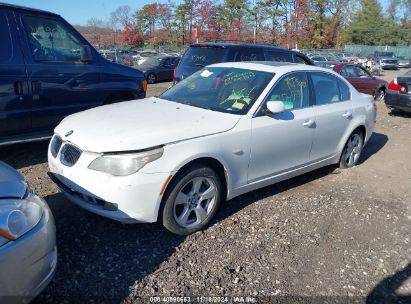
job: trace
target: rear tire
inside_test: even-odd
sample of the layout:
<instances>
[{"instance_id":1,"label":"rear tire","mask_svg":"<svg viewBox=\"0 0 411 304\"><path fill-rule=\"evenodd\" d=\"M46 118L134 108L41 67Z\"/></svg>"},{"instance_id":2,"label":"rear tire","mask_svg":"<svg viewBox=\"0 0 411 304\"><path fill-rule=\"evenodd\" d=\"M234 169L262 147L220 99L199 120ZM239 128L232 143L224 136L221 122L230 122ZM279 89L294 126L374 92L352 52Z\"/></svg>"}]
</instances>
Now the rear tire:
<instances>
[{"instance_id":1,"label":"rear tire","mask_svg":"<svg viewBox=\"0 0 411 304\"><path fill-rule=\"evenodd\" d=\"M223 195L222 183L220 177L210 168L200 164L196 164L188 167L179 172L171 181L163 198L162 205L159 214L159 221L166 229L175 234L182 235L187 235L205 228L210 222L219 208Z\"/></svg>"},{"instance_id":2,"label":"rear tire","mask_svg":"<svg viewBox=\"0 0 411 304\"><path fill-rule=\"evenodd\" d=\"M359 130L357 129L351 134L346 143L343 150L340 158L339 167L343 169L351 168L352 167L356 165L361 155L362 150L364 143L364 137L363 133Z\"/></svg>"}]
</instances>

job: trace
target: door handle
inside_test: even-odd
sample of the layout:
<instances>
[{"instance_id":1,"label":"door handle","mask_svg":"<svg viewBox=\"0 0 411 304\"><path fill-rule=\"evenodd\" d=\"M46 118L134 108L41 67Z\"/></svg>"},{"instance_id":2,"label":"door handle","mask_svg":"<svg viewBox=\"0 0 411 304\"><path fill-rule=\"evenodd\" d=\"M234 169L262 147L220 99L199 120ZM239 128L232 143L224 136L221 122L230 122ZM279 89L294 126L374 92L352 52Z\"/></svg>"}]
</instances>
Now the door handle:
<instances>
[{"instance_id":1,"label":"door handle","mask_svg":"<svg viewBox=\"0 0 411 304\"><path fill-rule=\"evenodd\" d=\"M347 112L342 115L343 117L348 119L352 118L352 113L351 112Z\"/></svg>"},{"instance_id":2,"label":"door handle","mask_svg":"<svg viewBox=\"0 0 411 304\"><path fill-rule=\"evenodd\" d=\"M15 95L20 96L24 94L23 89L23 82L21 81L17 81L15 82L14 83L14 87Z\"/></svg>"},{"instance_id":3,"label":"door handle","mask_svg":"<svg viewBox=\"0 0 411 304\"><path fill-rule=\"evenodd\" d=\"M314 120L310 119L306 121L302 124L304 127L310 127L314 126L315 123Z\"/></svg>"}]
</instances>

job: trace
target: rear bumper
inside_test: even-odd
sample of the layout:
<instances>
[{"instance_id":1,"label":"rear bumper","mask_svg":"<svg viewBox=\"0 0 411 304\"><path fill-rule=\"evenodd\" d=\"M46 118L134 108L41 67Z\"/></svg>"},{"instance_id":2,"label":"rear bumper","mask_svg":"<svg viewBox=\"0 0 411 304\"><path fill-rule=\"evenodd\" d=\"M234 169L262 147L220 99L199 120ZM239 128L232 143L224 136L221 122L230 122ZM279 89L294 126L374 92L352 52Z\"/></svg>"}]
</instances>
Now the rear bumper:
<instances>
[{"instance_id":1,"label":"rear bumper","mask_svg":"<svg viewBox=\"0 0 411 304\"><path fill-rule=\"evenodd\" d=\"M401 110L409 112L411 112L411 94L402 94L388 90L385 96L385 103L387 107Z\"/></svg>"},{"instance_id":2,"label":"rear bumper","mask_svg":"<svg viewBox=\"0 0 411 304\"><path fill-rule=\"evenodd\" d=\"M44 203L44 213L42 218L36 227L15 241L11 241L0 247L0 302L13 303L27 302L37 296L49 283L52 279L56 270L57 262L57 255L55 229L54 219L51 212L46 203Z\"/></svg>"}]
</instances>

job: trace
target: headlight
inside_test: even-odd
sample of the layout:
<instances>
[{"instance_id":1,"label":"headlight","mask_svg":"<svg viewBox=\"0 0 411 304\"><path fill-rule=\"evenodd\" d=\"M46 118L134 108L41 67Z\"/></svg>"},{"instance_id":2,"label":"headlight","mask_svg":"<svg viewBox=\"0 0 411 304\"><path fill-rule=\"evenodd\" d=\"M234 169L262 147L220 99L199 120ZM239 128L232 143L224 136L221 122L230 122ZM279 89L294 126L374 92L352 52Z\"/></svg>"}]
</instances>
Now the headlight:
<instances>
[{"instance_id":1,"label":"headlight","mask_svg":"<svg viewBox=\"0 0 411 304\"><path fill-rule=\"evenodd\" d=\"M1 200L0 207L0 246L6 243L17 239L36 226L39 222L43 214L43 208L41 204L40 198L30 193L25 199L9 199Z\"/></svg>"},{"instance_id":2,"label":"headlight","mask_svg":"<svg viewBox=\"0 0 411 304\"><path fill-rule=\"evenodd\" d=\"M158 148L152 150L136 153L113 155L103 155L99 157L92 161L88 167L90 169L107 173L116 176L126 176L134 173L138 171L146 165L146 164L158 159L163 155L164 149L162 148Z\"/></svg>"}]
</instances>

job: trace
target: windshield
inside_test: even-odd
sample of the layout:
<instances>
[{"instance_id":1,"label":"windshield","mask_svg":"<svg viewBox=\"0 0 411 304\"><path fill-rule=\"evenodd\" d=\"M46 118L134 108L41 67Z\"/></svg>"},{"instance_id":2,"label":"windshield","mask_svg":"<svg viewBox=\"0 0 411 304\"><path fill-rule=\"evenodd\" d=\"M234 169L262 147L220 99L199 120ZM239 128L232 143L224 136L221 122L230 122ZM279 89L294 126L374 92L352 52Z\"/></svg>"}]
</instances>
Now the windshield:
<instances>
[{"instance_id":1,"label":"windshield","mask_svg":"<svg viewBox=\"0 0 411 304\"><path fill-rule=\"evenodd\" d=\"M274 73L225 67L210 68L205 68L195 73L189 77L183 80L162 94L160 97L167 100L226 113L243 114L247 111L263 91L274 76Z\"/></svg>"},{"instance_id":2,"label":"windshield","mask_svg":"<svg viewBox=\"0 0 411 304\"><path fill-rule=\"evenodd\" d=\"M208 47L190 47L184 55L181 62L181 66L188 66L193 67L198 66L203 67L212 64L222 62L223 57L226 49L222 48Z\"/></svg>"}]
</instances>

